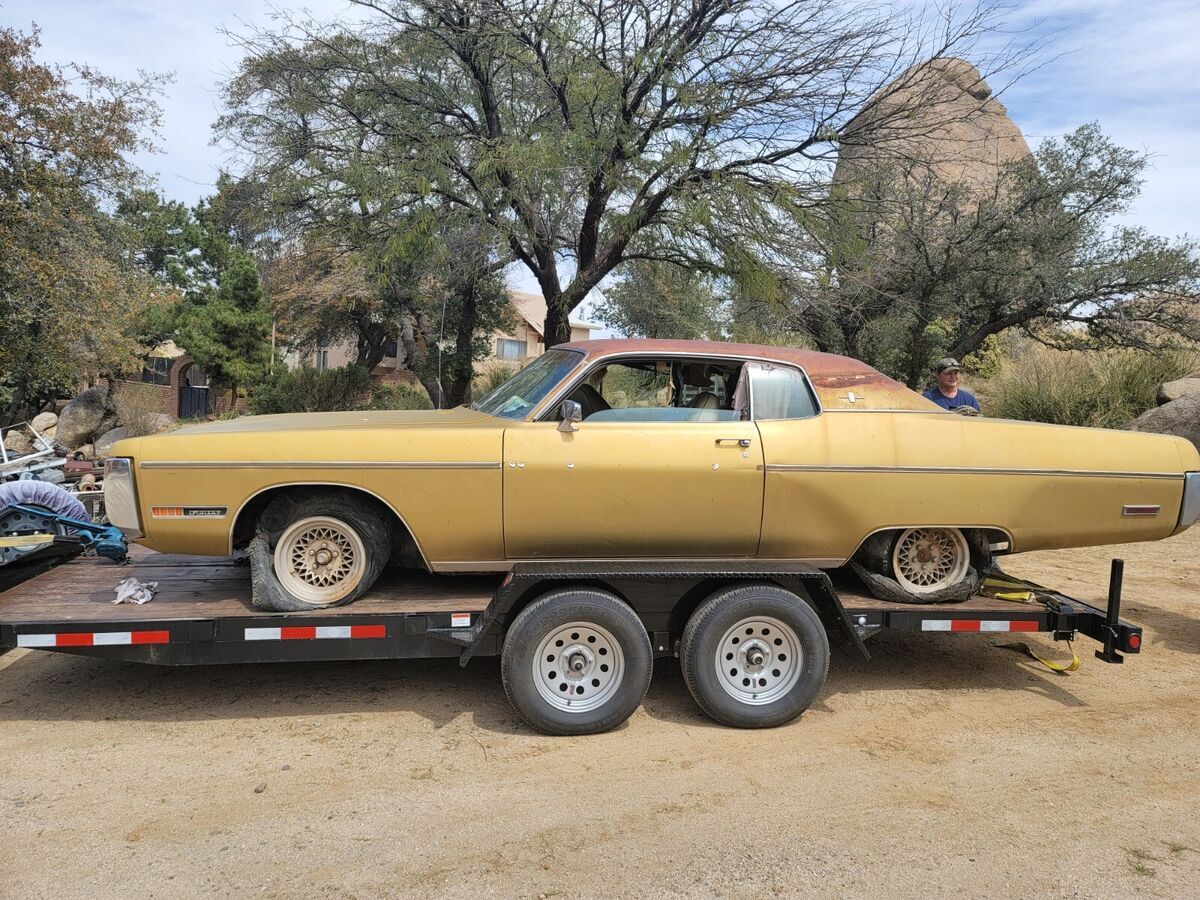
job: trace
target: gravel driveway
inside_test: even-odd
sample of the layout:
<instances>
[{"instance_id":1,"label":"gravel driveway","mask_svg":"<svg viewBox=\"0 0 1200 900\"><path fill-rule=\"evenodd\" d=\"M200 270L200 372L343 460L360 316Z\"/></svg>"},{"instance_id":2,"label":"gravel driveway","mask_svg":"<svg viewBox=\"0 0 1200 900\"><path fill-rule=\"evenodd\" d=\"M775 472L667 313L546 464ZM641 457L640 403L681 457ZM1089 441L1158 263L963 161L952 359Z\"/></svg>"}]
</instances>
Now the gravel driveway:
<instances>
[{"instance_id":1,"label":"gravel driveway","mask_svg":"<svg viewBox=\"0 0 1200 900\"><path fill-rule=\"evenodd\" d=\"M1092 641L1081 642L1082 670L1059 677L1019 654L993 647L1001 637L885 634L871 640L869 663L838 646L824 695L799 721L774 731L746 732L717 727L698 714L675 664L661 660L644 707L616 732L589 738L546 738L523 728L505 701L496 660L475 660L465 672L449 661L342 663L158 669L34 651L15 651L0 659L0 896L92 897L477 895L514 896L708 895L915 896L1194 896L1200 876L1200 528L1161 544L1030 554L1009 560L1008 570L1102 604L1109 556L1126 558L1126 617L1146 626L1145 652L1116 667L1095 660ZM1061 659L1064 648L1034 634L1031 641Z\"/></svg>"}]
</instances>

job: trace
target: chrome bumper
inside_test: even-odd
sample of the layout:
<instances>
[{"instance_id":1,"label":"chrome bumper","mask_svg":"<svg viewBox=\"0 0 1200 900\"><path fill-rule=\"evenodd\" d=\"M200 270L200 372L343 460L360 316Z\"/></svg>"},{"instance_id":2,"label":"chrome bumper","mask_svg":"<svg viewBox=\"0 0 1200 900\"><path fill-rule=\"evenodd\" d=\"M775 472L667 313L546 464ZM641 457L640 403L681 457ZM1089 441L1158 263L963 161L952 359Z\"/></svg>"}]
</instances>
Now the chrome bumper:
<instances>
[{"instance_id":1,"label":"chrome bumper","mask_svg":"<svg viewBox=\"0 0 1200 900\"><path fill-rule=\"evenodd\" d=\"M1184 478L1184 487L1178 523L1173 534L1177 534L1196 523L1200 516L1200 472L1186 472Z\"/></svg>"},{"instance_id":2,"label":"chrome bumper","mask_svg":"<svg viewBox=\"0 0 1200 900\"><path fill-rule=\"evenodd\" d=\"M126 538L135 539L143 536L140 524L136 488L133 471L133 459L116 457L105 460L104 480L105 508L110 523L118 528Z\"/></svg>"}]
</instances>

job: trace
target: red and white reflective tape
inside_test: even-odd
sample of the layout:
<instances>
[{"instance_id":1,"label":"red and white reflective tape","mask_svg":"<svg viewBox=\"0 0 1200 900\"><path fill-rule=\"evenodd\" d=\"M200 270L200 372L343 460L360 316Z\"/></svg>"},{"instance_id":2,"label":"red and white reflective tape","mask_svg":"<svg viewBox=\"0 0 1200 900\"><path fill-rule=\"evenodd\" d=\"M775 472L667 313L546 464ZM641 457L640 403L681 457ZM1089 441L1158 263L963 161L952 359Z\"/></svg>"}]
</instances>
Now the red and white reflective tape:
<instances>
[{"instance_id":1,"label":"red and white reflective tape","mask_svg":"<svg viewBox=\"0 0 1200 900\"><path fill-rule=\"evenodd\" d=\"M1039 623L1034 620L924 620L921 624L921 631L948 632L1035 632L1039 630Z\"/></svg>"},{"instance_id":2,"label":"red and white reflective tape","mask_svg":"<svg viewBox=\"0 0 1200 900\"><path fill-rule=\"evenodd\" d=\"M23 634L17 636L17 646L35 648L61 647L165 644L171 642L168 630L144 631L106 632L86 632L35 634Z\"/></svg>"},{"instance_id":3,"label":"red and white reflective tape","mask_svg":"<svg viewBox=\"0 0 1200 900\"><path fill-rule=\"evenodd\" d=\"M382 624L365 625L323 626L291 626L259 628L246 628L244 638L248 641L336 639L386 638L386 626Z\"/></svg>"}]
</instances>

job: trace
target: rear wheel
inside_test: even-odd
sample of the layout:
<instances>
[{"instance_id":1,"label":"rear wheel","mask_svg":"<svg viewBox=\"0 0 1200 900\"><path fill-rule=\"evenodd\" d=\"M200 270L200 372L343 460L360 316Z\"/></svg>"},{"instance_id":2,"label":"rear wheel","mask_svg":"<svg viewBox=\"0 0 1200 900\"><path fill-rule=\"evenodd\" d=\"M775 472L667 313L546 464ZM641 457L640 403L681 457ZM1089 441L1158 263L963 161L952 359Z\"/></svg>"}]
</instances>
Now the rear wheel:
<instances>
[{"instance_id":1,"label":"rear wheel","mask_svg":"<svg viewBox=\"0 0 1200 900\"><path fill-rule=\"evenodd\" d=\"M979 588L980 572L991 564L986 532L975 530L965 532L957 528L924 526L878 533L867 539L850 564L873 595L881 599L901 603L959 602L968 598Z\"/></svg>"},{"instance_id":2,"label":"rear wheel","mask_svg":"<svg viewBox=\"0 0 1200 900\"><path fill-rule=\"evenodd\" d=\"M890 557L891 573L900 587L912 594L932 593L960 583L966 576L970 566L970 550L967 541L961 530L954 528L909 528L897 535Z\"/></svg>"},{"instance_id":3,"label":"rear wheel","mask_svg":"<svg viewBox=\"0 0 1200 900\"><path fill-rule=\"evenodd\" d=\"M599 733L623 723L640 704L648 688L652 672L652 651L646 629L630 607L611 593L588 588L568 588L548 593L521 612L506 632L500 667L506 694L521 716L538 731L558 735Z\"/></svg>"},{"instance_id":4,"label":"rear wheel","mask_svg":"<svg viewBox=\"0 0 1200 900\"><path fill-rule=\"evenodd\" d=\"M696 610L684 629L680 648L681 664L687 686L702 710L717 721L734 727L755 728L782 725L800 715L817 697L828 673L829 649L827 636L816 612L801 597L772 583L730 587L715 593Z\"/></svg>"},{"instance_id":5,"label":"rear wheel","mask_svg":"<svg viewBox=\"0 0 1200 900\"><path fill-rule=\"evenodd\" d=\"M251 546L254 575L254 605L277 611L298 611L332 607L349 603L367 591L381 573L390 556L391 534L389 525L369 503L354 496L328 492L278 497L265 509L258 523L258 534Z\"/></svg>"}]
</instances>

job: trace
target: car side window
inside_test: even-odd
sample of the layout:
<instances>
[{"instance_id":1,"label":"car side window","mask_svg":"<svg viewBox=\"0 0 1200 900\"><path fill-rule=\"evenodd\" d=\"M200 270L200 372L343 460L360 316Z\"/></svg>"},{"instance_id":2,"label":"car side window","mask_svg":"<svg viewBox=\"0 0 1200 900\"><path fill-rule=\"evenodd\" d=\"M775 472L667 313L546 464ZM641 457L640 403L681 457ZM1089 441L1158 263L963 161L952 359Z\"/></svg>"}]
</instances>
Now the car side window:
<instances>
[{"instance_id":1,"label":"car side window","mask_svg":"<svg viewBox=\"0 0 1200 900\"><path fill-rule=\"evenodd\" d=\"M579 403L584 421L609 422L702 422L735 421L741 417L727 402L741 364L717 360L652 358L628 359L600 365L587 373L566 398Z\"/></svg>"},{"instance_id":2,"label":"car side window","mask_svg":"<svg viewBox=\"0 0 1200 900\"><path fill-rule=\"evenodd\" d=\"M815 396L805 376L796 368L761 362L750 362L745 365L735 395L735 408L744 409L747 404L752 418L758 420L799 419L813 417L819 413ZM739 407L739 394L742 403Z\"/></svg>"}]
</instances>

